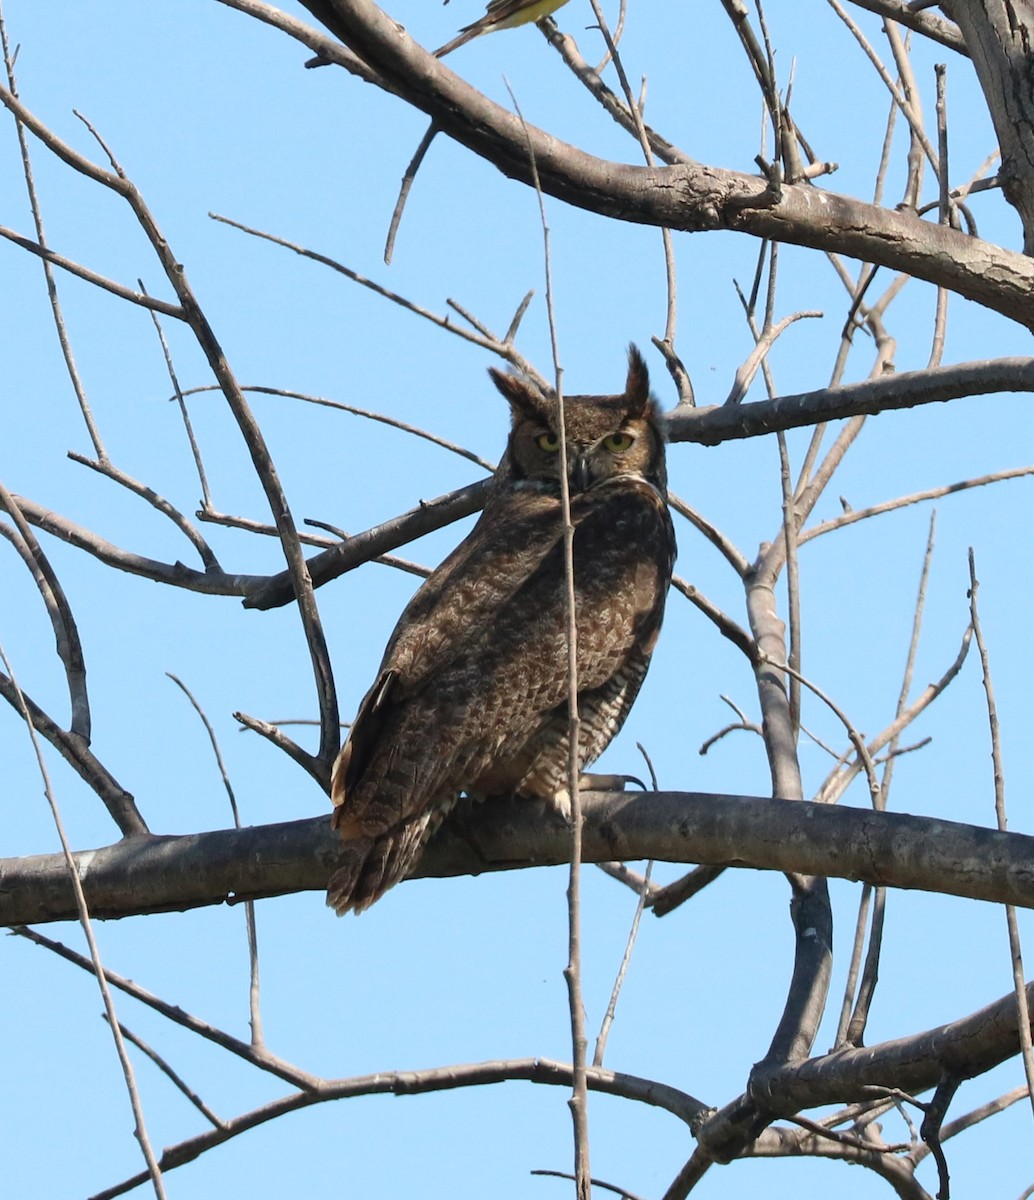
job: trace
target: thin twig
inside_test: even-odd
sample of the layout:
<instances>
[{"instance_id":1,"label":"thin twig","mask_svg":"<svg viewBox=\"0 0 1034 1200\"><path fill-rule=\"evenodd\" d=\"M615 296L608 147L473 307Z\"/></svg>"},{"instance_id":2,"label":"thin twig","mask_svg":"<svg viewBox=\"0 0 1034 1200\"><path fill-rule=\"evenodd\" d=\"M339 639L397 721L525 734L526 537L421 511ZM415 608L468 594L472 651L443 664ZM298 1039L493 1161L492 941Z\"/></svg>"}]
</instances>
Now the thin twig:
<instances>
[{"instance_id":1,"label":"thin twig","mask_svg":"<svg viewBox=\"0 0 1034 1200\"><path fill-rule=\"evenodd\" d=\"M8 537L31 573L49 616L54 634L57 653L63 667L68 688L71 713L69 735L80 739L85 747L89 745L91 733L91 717L85 660L76 622L66 595L57 576L14 497L0 482L0 509L10 516L14 529L0 524L0 533Z\"/></svg>"},{"instance_id":2,"label":"thin twig","mask_svg":"<svg viewBox=\"0 0 1034 1200\"><path fill-rule=\"evenodd\" d=\"M596 1042L593 1060L593 1067L602 1066L609 1033L614 1021L617 1003L630 963L632 954L637 938L643 912L652 891L651 878L654 863L652 859L647 864L646 870L641 879L636 907L620 965L612 989L611 994ZM652 764L647 755L647 763L651 773L653 788L657 790L657 783ZM639 748L645 757L645 752L640 744Z\"/></svg>"},{"instance_id":3,"label":"thin twig","mask_svg":"<svg viewBox=\"0 0 1034 1200\"><path fill-rule=\"evenodd\" d=\"M726 535L678 496L669 491L668 495L669 505L674 511L686 519L716 547L740 578L744 577L750 569L750 564L747 558Z\"/></svg>"},{"instance_id":4,"label":"thin twig","mask_svg":"<svg viewBox=\"0 0 1034 1200\"><path fill-rule=\"evenodd\" d=\"M908 122L910 128L923 150L932 166L936 171L937 159L936 152L923 129L914 107L915 102L900 90L875 51L858 26L836 0L826 0L847 27L875 69Z\"/></svg>"},{"instance_id":5,"label":"thin twig","mask_svg":"<svg viewBox=\"0 0 1034 1200\"><path fill-rule=\"evenodd\" d=\"M989 655L983 635L978 612L979 582L976 575L974 550L969 549L970 602L971 621L980 658L991 741L996 821L998 829L1004 832L1007 828L1004 769L1001 749L1000 730L993 685L990 670ZM1018 925L1015 906L1005 904L1005 908L1012 964L1012 971L1017 1003L1017 1019L1020 1045L1031 1106L1034 1111L1034 1051Z\"/></svg>"},{"instance_id":6,"label":"thin twig","mask_svg":"<svg viewBox=\"0 0 1034 1200\"><path fill-rule=\"evenodd\" d=\"M281 1079L286 1082L307 1092L315 1092L325 1081L272 1054L266 1049L253 1046L200 1019L178 1005L171 1004L134 982L102 966L101 971L104 982L147 1006L167 1019L225 1050L246 1062ZM13 926L12 933L48 950L85 971L96 975L97 968L93 961L59 942L25 926Z\"/></svg>"},{"instance_id":7,"label":"thin twig","mask_svg":"<svg viewBox=\"0 0 1034 1200\"><path fill-rule=\"evenodd\" d=\"M632 926L625 944L625 948L607 1007L607 1011L600 1026L600 1036L596 1038L596 1050L593 1056L593 1067L603 1067L603 1052L606 1048L608 1033L614 1023L614 1013L618 1006L618 999L632 956L632 949L635 945L644 908L657 890L649 879L654 870L654 859L650 858L644 876L626 869L624 863L602 864L604 869L611 866L624 872L623 882L631 884L631 875L636 877L635 889L638 894L635 914L632 918ZM646 761L650 776L650 785L655 792L660 790L654 764L642 742L636 742L636 748Z\"/></svg>"},{"instance_id":8,"label":"thin twig","mask_svg":"<svg viewBox=\"0 0 1034 1200\"><path fill-rule=\"evenodd\" d=\"M883 28L892 52L898 73L898 86L905 102L905 112L909 128L909 146L906 159L907 165L902 203L905 207L914 211L918 209L922 192L925 169L923 132L925 121L922 106L922 98L912 66L910 54L910 34L903 37L900 29L894 22L886 22ZM931 158L931 164L936 174L940 169L939 159Z\"/></svg>"},{"instance_id":9,"label":"thin twig","mask_svg":"<svg viewBox=\"0 0 1034 1200\"><path fill-rule=\"evenodd\" d=\"M757 645L749 633L708 599L695 587L678 576L672 575L671 584L712 621L722 634L741 650L752 664L757 661Z\"/></svg>"},{"instance_id":10,"label":"thin twig","mask_svg":"<svg viewBox=\"0 0 1034 1200\"><path fill-rule=\"evenodd\" d=\"M68 374L97 457L104 459L106 454L75 359L66 325L51 261L44 255L42 259L43 270L57 336ZM24 178L39 247L46 250L46 235L24 125L14 111L15 122L22 162ZM10 52L4 16L0 8L0 35L7 78L11 95L17 99L18 91L13 61Z\"/></svg>"},{"instance_id":11,"label":"thin twig","mask_svg":"<svg viewBox=\"0 0 1034 1200\"><path fill-rule=\"evenodd\" d=\"M534 153L529 139L528 149L542 232L546 306L553 362L560 448L561 513L563 532L568 699L568 757L567 786L570 808L571 836L571 859L567 893L568 915L568 962L563 974L567 985L572 1048L572 1093L568 1102L572 1120L577 1200L590 1200L591 1187L585 1018L582 990L581 943L581 903L580 894L583 820L579 785L581 721L578 702L577 617L573 556L574 525L572 519L563 387L551 270L550 231ZM520 120L524 119L512 90L511 97Z\"/></svg>"},{"instance_id":12,"label":"thin twig","mask_svg":"<svg viewBox=\"0 0 1034 1200\"><path fill-rule=\"evenodd\" d=\"M395 242L407 199L419 169L438 131L438 126L432 121L422 138L405 171L390 222L383 255L384 263L389 266L393 257Z\"/></svg>"},{"instance_id":13,"label":"thin twig","mask_svg":"<svg viewBox=\"0 0 1034 1200\"><path fill-rule=\"evenodd\" d=\"M205 510L211 508L212 504L210 491L199 445L196 439L185 400L185 394L180 386L169 346L162 326L157 313L152 311L151 316L163 354L176 401L178 405L199 480L202 493L202 503ZM143 281L138 278L138 285L143 293L147 294Z\"/></svg>"},{"instance_id":14,"label":"thin twig","mask_svg":"<svg viewBox=\"0 0 1034 1200\"><path fill-rule=\"evenodd\" d=\"M153 508L171 521L193 546L207 572L222 572L216 555L195 525L177 508L147 484L137 480L116 466L108 458L95 460L70 450L67 455L71 460L87 467L125 488L133 494L147 501Z\"/></svg>"},{"instance_id":15,"label":"thin twig","mask_svg":"<svg viewBox=\"0 0 1034 1200\"><path fill-rule=\"evenodd\" d=\"M783 533L785 548L788 620L788 662L799 673L802 663L802 630L797 537L800 525L796 515L788 447L785 433L780 432L777 436L780 465L780 477L783 513ZM799 732L801 713L800 685L792 675L789 691L790 717L796 736Z\"/></svg>"},{"instance_id":16,"label":"thin twig","mask_svg":"<svg viewBox=\"0 0 1034 1200\"><path fill-rule=\"evenodd\" d=\"M633 94L617 43L621 33L612 36L601 7L599 0L590 0L597 26L606 43L608 55L614 66L646 165L654 166L654 156L640 106ZM670 371L673 361L681 364L674 349L677 326L677 274L671 230L661 226L661 231L666 283L666 315L664 336L658 341L655 337L653 342L665 348L665 358ZM677 369L671 373L679 389L680 403L692 403L692 386L683 366L681 373ZM619 19L623 22L624 6L622 2ZM597 74L603 68L597 67Z\"/></svg>"},{"instance_id":17,"label":"thin twig","mask_svg":"<svg viewBox=\"0 0 1034 1200\"><path fill-rule=\"evenodd\" d=\"M952 224L953 206L950 189L947 125L946 68L945 64L935 64L937 133L938 137L938 168L937 172L939 219L940 225ZM928 367L940 366L943 355L947 314L948 290L939 285L936 290L935 318Z\"/></svg>"},{"instance_id":18,"label":"thin twig","mask_svg":"<svg viewBox=\"0 0 1034 1200\"><path fill-rule=\"evenodd\" d=\"M602 79L598 70L589 64L580 53L574 39L559 31L554 24L553 29L547 32L547 39L557 51L576 79L583 84L604 110L618 125L638 138L640 127L645 132L651 151L663 162L670 165L675 163L690 164L694 161L687 154L648 126L642 124L641 107L637 102L631 110L626 103L610 89ZM546 22L540 28L547 28L552 23ZM638 119L633 111L638 110Z\"/></svg>"},{"instance_id":19,"label":"thin twig","mask_svg":"<svg viewBox=\"0 0 1034 1200\"><path fill-rule=\"evenodd\" d=\"M260 988L255 909L253 900L246 900L244 906L245 910L250 971L249 1004L253 1047L264 1046L260 1004ZM205 712L189 688L174 673L166 672L167 676L181 689L200 719L206 731L229 802L235 828L241 829L240 816L236 798L214 730Z\"/></svg>"},{"instance_id":20,"label":"thin twig","mask_svg":"<svg viewBox=\"0 0 1034 1200\"><path fill-rule=\"evenodd\" d=\"M796 678L825 704L842 723L865 771L873 804L877 807L880 791L879 783L869 749L860 733L856 729L844 711L820 688L800 672L786 663L773 662L767 656L762 654L761 662L769 662L779 670L784 671Z\"/></svg>"},{"instance_id":21,"label":"thin twig","mask_svg":"<svg viewBox=\"0 0 1034 1200\"><path fill-rule=\"evenodd\" d=\"M308 774L329 794L330 786L329 776L322 771L318 760L276 726L240 711L235 711L232 716L245 728L260 735L287 755ZM340 722L336 728L340 739Z\"/></svg>"},{"instance_id":22,"label":"thin twig","mask_svg":"<svg viewBox=\"0 0 1034 1200\"><path fill-rule=\"evenodd\" d=\"M803 544L815 538L870 517L900 510L905 507L995 483L1027 477L1034 474L1034 465L1003 470L951 484L929 489L859 509L854 509L801 531L799 542Z\"/></svg>"},{"instance_id":23,"label":"thin twig","mask_svg":"<svg viewBox=\"0 0 1034 1200\"><path fill-rule=\"evenodd\" d=\"M455 1065L412 1071L385 1071L370 1075L323 1082L318 1090L295 1093L282 1097L227 1121L222 1129L208 1130L166 1149L160 1162L166 1172L192 1161L210 1149L288 1113L297 1112L319 1103L370 1095L412 1095L522 1080L548 1086L571 1086L571 1065L537 1057L533 1058ZM677 1089L642 1078L591 1067L586 1070L591 1090L641 1101L662 1108L688 1124L704 1112L707 1106ZM90 1200L112 1200L139 1185L147 1177L135 1176L94 1195Z\"/></svg>"},{"instance_id":24,"label":"thin twig","mask_svg":"<svg viewBox=\"0 0 1034 1200\"><path fill-rule=\"evenodd\" d=\"M869 741L869 752L872 757L886 746L893 743L903 729L915 721L919 714L932 704L958 675L967 656L972 639L972 626L967 624L956 657L939 679L925 688L915 700L880 733ZM816 802L835 803L862 769L862 763L857 760L837 766L819 788L815 796Z\"/></svg>"},{"instance_id":25,"label":"thin twig","mask_svg":"<svg viewBox=\"0 0 1034 1200\"><path fill-rule=\"evenodd\" d=\"M208 214L213 219L254 237L271 242L304 257L328 267L363 287L449 332L498 355L537 383L543 381L533 367L515 348L499 339L464 330L444 316L440 316L422 307L327 256L275 235L249 226L228 217L213 212Z\"/></svg>"},{"instance_id":26,"label":"thin twig","mask_svg":"<svg viewBox=\"0 0 1034 1200\"><path fill-rule=\"evenodd\" d=\"M5 226L0 225L0 237L35 255L48 264L52 264L77 277L125 301L179 320L185 320L184 311L180 306L145 295L106 277L28 238ZM11 104L12 97L4 89L0 89L0 101L20 117L24 110Z\"/></svg>"},{"instance_id":27,"label":"thin twig","mask_svg":"<svg viewBox=\"0 0 1034 1200\"><path fill-rule=\"evenodd\" d=\"M814 319L824 317L820 310L807 310L794 313L771 325L767 324L758 336L755 346L748 358L737 370L731 390L724 403L728 405L738 404L744 397L759 368L764 361L778 337L791 325L802 319Z\"/></svg>"},{"instance_id":28,"label":"thin twig","mask_svg":"<svg viewBox=\"0 0 1034 1200\"><path fill-rule=\"evenodd\" d=\"M857 1046L862 1044L877 979L886 909L886 888L876 888L868 950L858 994L848 1023L847 1016L853 989L853 980L845 988L844 1005L835 1045L846 1043ZM931 516L914 611L910 640L894 719L899 720L906 711L918 651L936 532L936 511ZM883 810L887 807L900 731L891 740L881 783L879 806ZM860 940L864 926L864 915L860 907L855 943ZM863 905L870 890L866 887L863 891Z\"/></svg>"},{"instance_id":29,"label":"thin twig","mask_svg":"<svg viewBox=\"0 0 1034 1200\"><path fill-rule=\"evenodd\" d=\"M593 1187L612 1192L618 1195L623 1200L641 1200L635 1194L626 1189L599 1179L594 1178L590 1180ZM534 1176L560 1178L575 1181L575 1176L567 1172L542 1168L530 1170L530 1174Z\"/></svg>"},{"instance_id":30,"label":"thin twig","mask_svg":"<svg viewBox=\"0 0 1034 1200\"><path fill-rule=\"evenodd\" d=\"M20 712L24 709L29 713L33 730L53 746L102 801L119 830L124 835L148 833L148 827L138 809L133 795L125 790L89 749L81 738L65 730L55 721L6 675L0 671L0 695Z\"/></svg>"},{"instance_id":31,"label":"thin twig","mask_svg":"<svg viewBox=\"0 0 1034 1200\"><path fill-rule=\"evenodd\" d=\"M0 659L18 697L18 705L30 738L45 793L73 889L78 917L88 946L90 967L96 978L123 1075L135 1123L134 1131L147 1167L145 1178L150 1178L157 1200L164 1200L165 1193L160 1170L151 1145L133 1068L119 1025L112 995L108 987L81 881L68 840L46 763L31 715L2 644L0 644Z\"/></svg>"},{"instance_id":32,"label":"thin twig","mask_svg":"<svg viewBox=\"0 0 1034 1200\"><path fill-rule=\"evenodd\" d=\"M119 1028L122 1035L127 1041L134 1045L144 1053L188 1100L216 1128L225 1128L225 1122L214 1113L196 1093L158 1052L124 1025L120 1023Z\"/></svg>"},{"instance_id":33,"label":"thin twig","mask_svg":"<svg viewBox=\"0 0 1034 1200\"><path fill-rule=\"evenodd\" d=\"M491 472L495 471L495 464L460 445L424 429L389 415L328 398L290 389L259 385L241 385L241 390L246 393L282 397L349 413L399 430L429 442L468 460ZM219 390L215 385L205 385L188 389L182 393L184 397Z\"/></svg>"}]
</instances>

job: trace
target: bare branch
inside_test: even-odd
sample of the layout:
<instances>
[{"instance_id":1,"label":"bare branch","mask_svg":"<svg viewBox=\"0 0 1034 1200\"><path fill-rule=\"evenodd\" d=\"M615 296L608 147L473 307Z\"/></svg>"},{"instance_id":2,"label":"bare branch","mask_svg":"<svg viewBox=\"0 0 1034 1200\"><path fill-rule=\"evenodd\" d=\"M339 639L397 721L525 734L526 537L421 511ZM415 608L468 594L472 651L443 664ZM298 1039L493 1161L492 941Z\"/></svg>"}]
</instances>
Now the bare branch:
<instances>
[{"instance_id":1,"label":"bare branch","mask_svg":"<svg viewBox=\"0 0 1034 1200\"><path fill-rule=\"evenodd\" d=\"M225 1127L225 1123L212 1111L196 1093L158 1052L124 1025L120 1023L119 1028L123 1038L141 1050L189 1101L216 1128Z\"/></svg>"},{"instance_id":2,"label":"bare branch","mask_svg":"<svg viewBox=\"0 0 1034 1200\"><path fill-rule=\"evenodd\" d=\"M266 576L229 575L216 568L202 571L185 566L182 562L166 563L123 550L90 530L71 521L45 506L22 496L14 496L14 500L29 523L84 551L105 564L124 572L200 593L222 595L245 595L251 586L262 586L268 581Z\"/></svg>"},{"instance_id":3,"label":"bare branch","mask_svg":"<svg viewBox=\"0 0 1034 1200\"><path fill-rule=\"evenodd\" d=\"M484 503L484 496L491 484L490 478L471 485L437 499L420 503L419 507L369 530L315 556L306 564L314 587L318 587L368 561L409 542L417 537L477 511ZM293 589L289 573L283 572L263 580L248 589L244 607L263 609L273 608L291 602Z\"/></svg>"},{"instance_id":4,"label":"bare branch","mask_svg":"<svg viewBox=\"0 0 1034 1200\"><path fill-rule=\"evenodd\" d=\"M975 556L972 547L969 552L970 598L971 623L979 652L987 710L992 753L996 821L999 831L1005 831L1007 824L1004 771L998 714L990 668L990 658L983 634L978 611L979 582L976 575ZM1018 1030L1027 1085L1031 1104L1034 1109L1034 1050L1018 924L1014 906L1006 904L1005 908L1016 1002Z\"/></svg>"},{"instance_id":5,"label":"bare branch","mask_svg":"<svg viewBox=\"0 0 1034 1200\"><path fill-rule=\"evenodd\" d=\"M446 133L497 166L504 174L530 184L529 148L539 163L543 191L580 207L640 223L690 231L729 228L752 235L844 253L947 286L1025 325L1032 320L1028 298L1034 279L1034 263L1020 255L942 227L832 193L818 193L811 183L784 185L778 205L766 204L768 181L718 168L682 164L660 167L637 167L601 160L530 126L526 137L518 118L476 91L430 55L369 0L306 0L306 7L348 44L353 55L341 64L351 71L356 54L364 61L364 78L372 72L391 82L385 86L434 119Z\"/></svg>"},{"instance_id":6,"label":"bare branch","mask_svg":"<svg viewBox=\"0 0 1034 1200\"><path fill-rule=\"evenodd\" d=\"M226 1122L224 1128L208 1131L165 1150L159 1164L165 1172L193 1161L208 1150L280 1116L329 1101L367 1095L411 1095L521 1080L551 1086L571 1087L572 1072L570 1065L538 1057L458 1065L414 1071L389 1071L347 1079L326 1081L316 1090L291 1094ZM688 1094L648 1079L592 1067L586 1069L589 1089L638 1101L667 1110L687 1124L695 1119L706 1107ZM143 1178L136 1176L93 1196L90 1200L111 1200L139 1185Z\"/></svg>"},{"instance_id":7,"label":"bare branch","mask_svg":"<svg viewBox=\"0 0 1034 1200\"><path fill-rule=\"evenodd\" d=\"M1024 477L1034 474L1034 466L1004 470L952 484L915 493L861 509L853 510L809 528L799 536L802 543L847 525L918 503L936 499L973 488Z\"/></svg>"},{"instance_id":8,"label":"bare branch","mask_svg":"<svg viewBox=\"0 0 1034 1200\"><path fill-rule=\"evenodd\" d=\"M643 911L651 893L651 884L650 879L653 867L653 860L651 859L641 880L638 899L626 944L608 1004L596 1042L593 1060L593 1067L602 1066L608 1035L614 1019L618 998L626 976L637 937Z\"/></svg>"},{"instance_id":9,"label":"bare branch","mask_svg":"<svg viewBox=\"0 0 1034 1200\"><path fill-rule=\"evenodd\" d=\"M105 458L105 450L91 410L83 383L76 364L66 326L51 262L43 255L43 270L57 335L70 380L95 451L100 458ZM38 245L41 250L46 250L46 238L41 208L36 188L27 139L23 125L15 115L15 120L27 192L33 217ZM11 95L17 98L18 93L13 61L10 51L4 19L0 13L0 30L6 74Z\"/></svg>"},{"instance_id":10,"label":"bare branch","mask_svg":"<svg viewBox=\"0 0 1034 1200\"><path fill-rule=\"evenodd\" d=\"M205 509L211 508L211 495L199 445L195 437L183 392L180 386L169 346L164 331L156 313L152 313L152 320L163 354L169 376L196 468L202 493L202 504ZM137 280L141 290L146 292L142 280Z\"/></svg>"},{"instance_id":11,"label":"bare branch","mask_svg":"<svg viewBox=\"0 0 1034 1200\"><path fill-rule=\"evenodd\" d=\"M908 28L967 57L969 53L961 33L955 24L938 15L919 10L916 5L900 0L852 0L857 6L893 20Z\"/></svg>"},{"instance_id":12,"label":"bare branch","mask_svg":"<svg viewBox=\"0 0 1034 1200\"><path fill-rule=\"evenodd\" d=\"M263 1046L262 1025L259 998L260 990L258 948L254 905L253 901L245 901L245 911L250 971L249 1004L253 1046ZM167 676L180 688L196 712L206 731L229 802L235 828L240 829L241 822L236 798L214 730L206 714L193 694L177 676L167 672Z\"/></svg>"},{"instance_id":13,"label":"bare branch","mask_svg":"<svg viewBox=\"0 0 1034 1200\"><path fill-rule=\"evenodd\" d=\"M137 480L115 466L109 459L93 460L70 450L68 457L74 461L89 468L119 484L135 495L145 500L157 511L169 519L194 547L208 573L223 574L216 556L198 529L177 508L148 485Z\"/></svg>"},{"instance_id":14,"label":"bare branch","mask_svg":"<svg viewBox=\"0 0 1034 1200\"><path fill-rule=\"evenodd\" d=\"M328 267L351 280L449 332L498 355L531 378L539 379L533 367L519 354L514 346L490 335L463 330L446 317L439 316L329 257L270 233L259 230L217 213L209 213L212 219L255 237L271 242Z\"/></svg>"},{"instance_id":15,"label":"bare branch","mask_svg":"<svg viewBox=\"0 0 1034 1200\"><path fill-rule=\"evenodd\" d=\"M1011 391L1026 392L1034 390L1034 360L1022 357L967 363L921 371L896 373L840 387L744 404L728 409L717 405L692 409L683 405L667 415L670 440L712 445L736 438L751 437L846 417L890 411L969 396Z\"/></svg>"},{"instance_id":16,"label":"bare branch","mask_svg":"<svg viewBox=\"0 0 1034 1200\"><path fill-rule=\"evenodd\" d=\"M377 412L324 397L282 388L256 385L242 385L242 391L259 395L277 396L298 400L315 405L349 413L406 432L449 451L474 463L490 472L495 470L496 465L461 446L421 428L386 414ZM182 395L188 396L219 390L212 385L187 389Z\"/></svg>"},{"instance_id":17,"label":"bare branch","mask_svg":"<svg viewBox=\"0 0 1034 1200\"><path fill-rule=\"evenodd\" d=\"M90 967L96 979L123 1076L135 1122L134 1132L146 1165L145 1179L150 1179L157 1200L166 1200L160 1169L155 1161L133 1068L119 1026L112 996L105 979L99 950L94 933L92 920L61 815L29 707L19 687L4 649L0 644L0 659L16 695L16 704L25 722L54 824L61 846L60 858L65 868L65 877L73 896L76 916L81 927L88 947Z\"/></svg>"},{"instance_id":18,"label":"bare branch","mask_svg":"<svg viewBox=\"0 0 1034 1200\"><path fill-rule=\"evenodd\" d=\"M713 622L720 632L742 651L751 663L756 663L758 653L757 646L750 634L731 618L698 591L695 587L679 577L673 575L671 584Z\"/></svg>"},{"instance_id":19,"label":"bare branch","mask_svg":"<svg viewBox=\"0 0 1034 1200\"><path fill-rule=\"evenodd\" d=\"M0 482L0 509L9 515L14 525L14 530L0 523L0 534L8 537L32 574L45 606L55 635L56 649L64 670L69 693L71 715L69 736L80 739L85 747L89 745L91 733L91 720L85 661L77 626L66 595L52 567L13 496Z\"/></svg>"},{"instance_id":20,"label":"bare branch","mask_svg":"<svg viewBox=\"0 0 1034 1200\"><path fill-rule=\"evenodd\" d=\"M1034 884L1028 868L1034 854L1034 837L919 816L807 802L686 792L630 793L586 792L585 862L661 860L817 874L1034 908ZM176 836L133 836L105 848L77 852L76 859L91 911L104 919L303 891L323 890L339 856L339 841L325 817L292 822ZM484 806L461 804L430 843L413 877L444 877L569 863L569 830L550 805L499 798ZM59 855L41 855L0 860L0 926L69 919L75 915Z\"/></svg>"},{"instance_id":21,"label":"bare branch","mask_svg":"<svg viewBox=\"0 0 1034 1200\"><path fill-rule=\"evenodd\" d=\"M0 672L0 694L13 708L26 711L33 730L48 741L101 799L119 830L126 836L147 834L148 830L145 822L138 810L133 796L122 788L108 771L92 753L81 738L64 730L6 675Z\"/></svg>"}]
</instances>

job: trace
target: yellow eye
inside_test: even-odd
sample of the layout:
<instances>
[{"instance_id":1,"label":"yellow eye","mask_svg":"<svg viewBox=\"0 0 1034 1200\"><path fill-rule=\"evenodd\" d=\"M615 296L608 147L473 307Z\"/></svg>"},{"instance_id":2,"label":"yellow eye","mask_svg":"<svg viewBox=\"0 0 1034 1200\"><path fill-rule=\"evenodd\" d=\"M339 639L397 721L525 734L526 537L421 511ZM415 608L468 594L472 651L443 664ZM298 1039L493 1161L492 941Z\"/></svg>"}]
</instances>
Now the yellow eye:
<instances>
[{"instance_id":1,"label":"yellow eye","mask_svg":"<svg viewBox=\"0 0 1034 1200\"><path fill-rule=\"evenodd\" d=\"M560 441L559 436L551 432L546 432L539 435L536 439L536 443L540 449L548 453L554 453L558 451L560 447Z\"/></svg>"},{"instance_id":2,"label":"yellow eye","mask_svg":"<svg viewBox=\"0 0 1034 1200\"><path fill-rule=\"evenodd\" d=\"M604 440L604 446L606 450L612 453L619 454L623 453L629 449L633 443L634 439L631 435L623 432L619 432L607 436Z\"/></svg>"}]
</instances>

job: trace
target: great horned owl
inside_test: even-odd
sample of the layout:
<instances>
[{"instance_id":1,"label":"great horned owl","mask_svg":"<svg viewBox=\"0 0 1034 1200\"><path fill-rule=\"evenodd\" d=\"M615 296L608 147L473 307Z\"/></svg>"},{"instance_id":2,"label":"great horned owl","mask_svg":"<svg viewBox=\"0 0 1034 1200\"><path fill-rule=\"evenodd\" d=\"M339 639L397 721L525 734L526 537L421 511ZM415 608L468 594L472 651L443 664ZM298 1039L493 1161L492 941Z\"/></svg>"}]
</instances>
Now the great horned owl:
<instances>
[{"instance_id":1,"label":"great horned owl","mask_svg":"<svg viewBox=\"0 0 1034 1200\"><path fill-rule=\"evenodd\" d=\"M512 793L566 803L569 729L564 562L557 402L524 380L490 369L491 378L511 406L512 431L480 519L468 536L421 586L403 613L388 643L378 675L365 697L332 772L333 823L344 841L343 857L328 886L328 902L339 914L362 911L410 872L424 844L463 793L476 798ZM624 394L565 397L564 406L572 522L581 768L595 760L618 732L641 686L660 628L675 552L674 531L667 507L664 443L645 363L633 345Z\"/></svg>"}]
</instances>

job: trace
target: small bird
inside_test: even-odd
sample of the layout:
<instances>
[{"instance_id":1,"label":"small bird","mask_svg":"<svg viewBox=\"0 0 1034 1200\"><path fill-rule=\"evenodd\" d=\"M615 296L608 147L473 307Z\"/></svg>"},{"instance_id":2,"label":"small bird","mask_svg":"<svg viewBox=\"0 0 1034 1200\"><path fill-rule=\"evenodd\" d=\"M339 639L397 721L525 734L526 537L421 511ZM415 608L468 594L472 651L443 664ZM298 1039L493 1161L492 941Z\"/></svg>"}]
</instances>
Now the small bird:
<instances>
[{"instance_id":1,"label":"small bird","mask_svg":"<svg viewBox=\"0 0 1034 1200\"><path fill-rule=\"evenodd\" d=\"M543 798L566 813L569 748L566 581L561 492L561 443L557 402L526 379L492 370L491 378L510 406L512 431L480 519L468 536L422 585L403 612L332 772L333 824L345 844L328 888L328 903L338 914L362 911L411 872L425 844L463 793L479 801L505 794ZM631 346L625 391L617 395L564 397L564 412L573 543L580 769L595 761L619 730L643 681L659 632L675 554L675 539L667 504L663 426L641 355Z\"/></svg>"},{"instance_id":2,"label":"small bird","mask_svg":"<svg viewBox=\"0 0 1034 1200\"><path fill-rule=\"evenodd\" d=\"M462 29L456 37L435 51L434 57L441 58L481 34L514 27L533 22L539 22L559 9L568 0L490 0L485 15Z\"/></svg>"}]
</instances>

